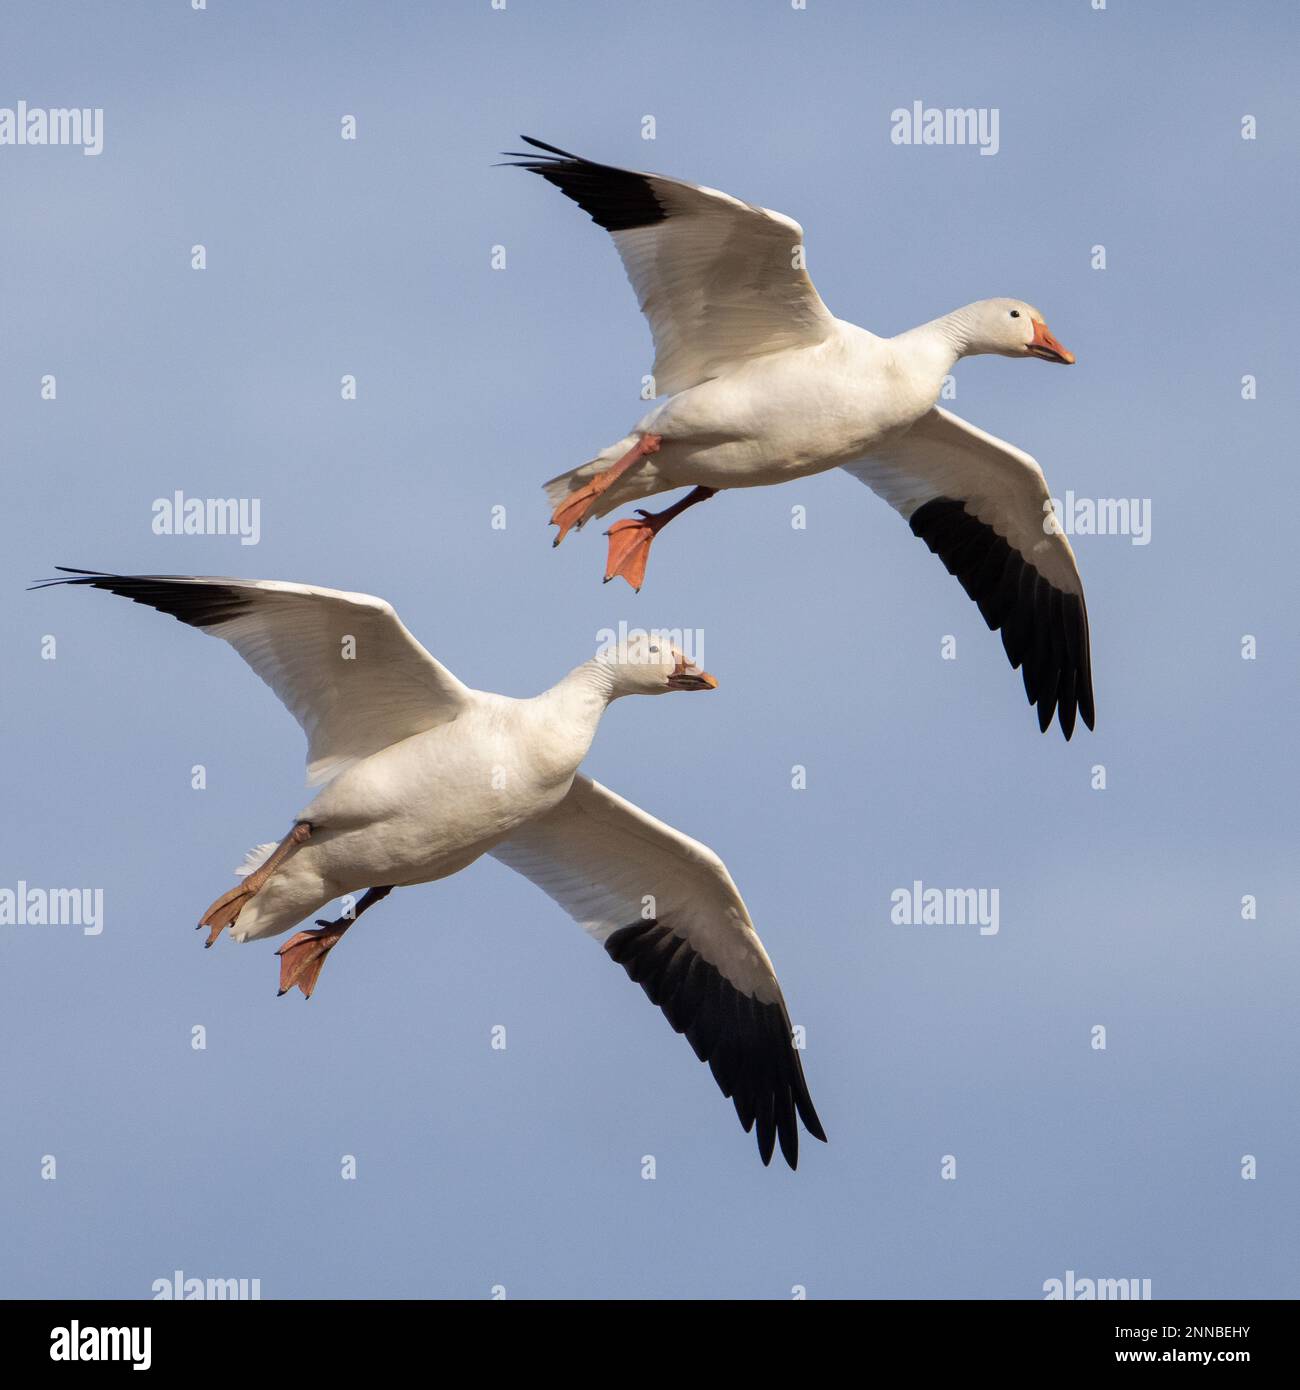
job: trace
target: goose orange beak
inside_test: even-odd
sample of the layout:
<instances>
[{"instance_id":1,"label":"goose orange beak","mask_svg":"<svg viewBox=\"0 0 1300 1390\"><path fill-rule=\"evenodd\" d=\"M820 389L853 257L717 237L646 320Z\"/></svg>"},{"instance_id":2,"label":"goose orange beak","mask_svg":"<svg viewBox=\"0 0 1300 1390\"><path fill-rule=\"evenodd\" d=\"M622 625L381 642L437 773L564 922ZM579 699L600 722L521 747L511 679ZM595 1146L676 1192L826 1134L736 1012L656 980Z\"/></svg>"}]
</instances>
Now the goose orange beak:
<instances>
[{"instance_id":1,"label":"goose orange beak","mask_svg":"<svg viewBox=\"0 0 1300 1390\"><path fill-rule=\"evenodd\" d=\"M718 685L717 679L679 655L677 666L666 682L670 688L676 690L693 690L716 689Z\"/></svg>"},{"instance_id":2,"label":"goose orange beak","mask_svg":"<svg viewBox=\"0 0 1300 1390\"><path fill-rule=\"evenodd\" d=\"M1044 360L1065 364L1074 364L1076 359L1073 354L1063 347L1047 328L1045 323L1037 319L1034 323L1034 336L1026 348L1029 353Z\"/></svg>"}]
</instances>

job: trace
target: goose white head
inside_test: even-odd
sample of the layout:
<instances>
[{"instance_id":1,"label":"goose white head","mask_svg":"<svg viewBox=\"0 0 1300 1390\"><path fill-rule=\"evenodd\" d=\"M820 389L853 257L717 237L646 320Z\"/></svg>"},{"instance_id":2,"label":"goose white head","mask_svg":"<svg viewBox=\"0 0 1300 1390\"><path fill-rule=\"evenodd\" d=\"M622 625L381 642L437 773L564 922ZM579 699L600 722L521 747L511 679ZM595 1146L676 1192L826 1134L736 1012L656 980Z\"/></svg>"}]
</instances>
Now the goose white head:
<instances>
[{"instance_id":1,"label":"goose white head","mask_svg":"<svg viewBox=\"0 0 1300 1390\"><path fill-rule=\"evenodd\" d=\"M654 633L631 635L602 652L597 659L610 667L613 697L631 694L660 694L675 690L705 690L717 688L717 680L691 661L668 639Z\"/></svg>"},{"instance_id":2,"label":"goose white head","mask_svg":"<svg viewBox=\"0 0 1300 1390\"><path fill-rule=\"evenodd\" d=\"M1006 298L995 298L976 302L959 311L965 338L964 355L981 354L996 354L1014 357L1034 356L1049 362L1073 364L1076 358L1049 332L1042 314L1034 307L1022 301Z\"/></svg>"}]
</instances>

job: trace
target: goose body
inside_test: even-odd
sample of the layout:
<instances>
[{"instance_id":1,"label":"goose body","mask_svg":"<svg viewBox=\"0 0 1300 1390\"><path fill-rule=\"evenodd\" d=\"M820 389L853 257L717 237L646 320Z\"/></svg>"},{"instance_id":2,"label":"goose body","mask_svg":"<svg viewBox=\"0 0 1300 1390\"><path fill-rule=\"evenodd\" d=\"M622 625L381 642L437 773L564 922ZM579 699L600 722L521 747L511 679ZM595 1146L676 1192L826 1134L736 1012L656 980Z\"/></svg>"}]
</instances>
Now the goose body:
<instances>
[{"instance_id":1,"label":"goose body","mask_svg":"<svg viewBox=\"0 0 1300 1390\"><path fill-rule=\"evenodd\" d=\"M515 699L466 687L414 639L387 603L373 596L282 582L193 576L136 576L66 570L53 584L93 587L133 599L230 643L295 716L308 738L308 778L324 787L296 816L286 837L253 850L240 871L243 881L212 904L201 920L211 946L227 926L236 941L258 940L287 932L339 897L364 891L354 913L300 932L281 948L281 994L295 986L310 998L328 953L361 915L395 889L445 878L487 854L529 878L571 915L642 988L709 1067L767 1164L777 1144L792 1169L798 1158L798 1119L818 1139L826 1138L811 1101L778 980L735 884L716 853L579 773L608 703L625 695L711 689L717 683L654 633L604 650L535 698Z\"/></svg>"},{"instance_id":2,"label":"goose body","mask_svg":"<svg viewBox=\"0 0 1300 1390\"><path fill-rule=\"evenodd\" d=\"M285 863L231 925L231 936L239 942L282 934L335 899L377 883L401 887L436 881L466 868L521 825L548 812L564 798L587 751L604 707L578 671L552 690L532 699L515 699L473 690L457 720L412 736L349 765L294 817L313 826L311 838Z\"/></svg>"},{"instance_id":3,"label":"goose body","mask_svg":"<svg viewBox=\"0 0 1300 1390\"><path fill-rule=\"evenodd\" d=\"M717 490L775 485L850 464L901 436L936 403L953 359L912 332L889 340L838 319L830 336L822 342L740 362L733 371L688 388L662 402L638 421L630 433L597 456L601 464L624 455L640 435L655 434L663 440L654 456L603 494L590 514L600 517L631 501L679 487L704 486ZM572 474L547 484L552 500L562 501L571 490ZM583 475L589 477L600 471L593 463Z\"/></svg>"},{"instance_id":4,"label":"goose body","mask_svg":"<svg viewBox=\"0 0 1300 1390\"><path fill-rule=\"evenodd\" d=\"M680 179L601 165L529 138L535 152L511 157L564 192L612 235L655 339L654 388L666 396L621 439L545 485L559 544L568 532L636 500L687 486L694 491L661 513L641 512L611 527L605 578L623 577L640 589L653 539L671 518L726 489L773 485L839 467L864 482L894 507L976 600L990 629L1000 629L1012 668L1019 668L1044 732L1055 715L1067 740L1079 715L1090 729L1095 720L1084 588L1071 547L1054 520L1042 471L1031 456L938 407L943 381L962 357L983 353L1073 363L1034 307L1017 299L983 299L887 339L831 315L806 273L802 228L788 217Z\"/></svg>"}]
</instances>

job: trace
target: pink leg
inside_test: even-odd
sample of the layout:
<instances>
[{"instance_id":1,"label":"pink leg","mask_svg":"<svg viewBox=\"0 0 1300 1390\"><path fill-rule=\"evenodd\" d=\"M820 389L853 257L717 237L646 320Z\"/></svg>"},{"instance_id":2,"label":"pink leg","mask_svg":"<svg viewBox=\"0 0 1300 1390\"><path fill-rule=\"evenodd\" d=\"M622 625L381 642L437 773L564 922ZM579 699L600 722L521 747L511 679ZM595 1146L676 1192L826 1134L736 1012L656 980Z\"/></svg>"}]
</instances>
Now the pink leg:
<instances>
[{"instance_id":1,"label":"pink leg","mask_svg":"<svg viewBox=\"0 0 1300 1390\"><path fill-rule=\"evenodd\" d=\"M281 958L279 996L297 984L306 999L311 997L328 953L350 927L368 908L388 895L392 890L391 885L367 890L360 900L351 918L342 917L333 921L318 919L319 930L304 930L296 935L275 953Z\"/></svg>"},{"instance_id":2,"label":"pink leg","mask_svg":"<svg viewBox=\"0 0 1300 1390\"><path fill-rule=\"evenodd\" d=\"M656 453L662 445L661 435L645 434L634 446L609 468L599 473L586 485L572 492L554 509L551 522L560 528L552 544L557 547L571 528L584 524L596 501L630 468L644 458Z\"/></svg>"},{"instance_id":3,"label":"pink leg","mask_svg":"<svg viewBox=\"0 0 1300 1390\"><path fill-rule=\"evenodd\" d=\"M607 532L609 543L605 583L617 576L624 577L637 592L643 585L651 545L658 532L672 519L686 509L715 495L717 489L699 486L675 504L656 514L637 508L637 516L618 522Z\"/></svg>"},{"instance_id":4,"label":"pink leg","mask_svg":"<svg viewBox=\"0 0 1300 1390\"><path fill-rule=\"evenodd\" d=\"M221 896L208 908L198 924L200 928L209 927L211 931L204 947L211 947L223 929L233 924L248 901L257 894L289 854L310 837L311 827L307 822L299 822L281 842L264 864L248 876L237 886Z\"/></svg>"}]
</instances>

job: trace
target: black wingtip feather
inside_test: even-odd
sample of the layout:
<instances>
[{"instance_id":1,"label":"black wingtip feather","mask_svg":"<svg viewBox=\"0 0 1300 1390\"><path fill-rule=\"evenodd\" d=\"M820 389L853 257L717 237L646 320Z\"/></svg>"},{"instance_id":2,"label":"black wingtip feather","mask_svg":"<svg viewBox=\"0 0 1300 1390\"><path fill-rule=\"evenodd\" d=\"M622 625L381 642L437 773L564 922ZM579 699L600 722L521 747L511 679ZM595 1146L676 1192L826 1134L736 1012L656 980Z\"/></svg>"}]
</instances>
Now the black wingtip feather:
<instances>
[{"instance_id":1,"label":"black wingtip feather","mask_svg":"<svg viewBox=\"0 0 1300 1390\"><path fill-rule=\"evenodd\" d=\"M1087 615L1082 596L1059 591L994 529L967 512L961 500L942 496L920 505L908 518L911 528L943 562L977 604L989 628L1001 630L1002 642L1012 669L1021 669L1027 701L1035 708L1040 731L1046 732L1054 717L1067 742L1073 734L1077 715L1090 730L1095 728Z\"/></svg>"},{"instance_id":2,"label":"black wingtip feather","mask_svg":"<svg viewBox=\"0 0 1300 1390\"><path fill-rule=\"evenodd\" d=\"M759 1109L756 1116L758 1149L764 1166L769 1165L774 1152L776 1139L775 1096L769 1091L760 1098Z\"/></svg>"},{"instance_id":3,"label":"black wingtip feather","mask_svg":"<svg viewBox=\"0 0 1300 1390\"><path fill-rule=\"evenodd\" d=\"M524 169L543 177L581 207L600 226L611 233L651 225L664 220L668 214L656 195L650 178L638 172L597 163L528 136L522 136L525 143L544 153L504 152L504 158L514 162L506 166Z\"/></svg>"},{"instance_id":4,"label":"black wingtip feather","mask_svg":"<svg viewBox=\"0 0 1300 1390\"><path fill-rule=\"evenodd\" d=\"M42 588L54 585L85 586L113 593L172 616L190 626L208 628L244 613L255 604L257 591L251 587L209 579L200 582L195 576L167 575L125 575L55 566L62 573L73 577L48 580L32 587Z\"/></svg>"},{"instance_id":5,"label":"black wingtip feather","mask_svg":"<svg viewBox=\"0 0 1300 1390\"><path fill-rule=\"evenodd\" d=\"M777 1123L778 1140L782 1154L791 1170L797 1170L799 1147L797 1126L795 1120L795 1107L788 1083L778 1090L775 1107Z\"/></svg>"},{"instance_id":6,"label":"black wingtip feather","mask_svg":"<svg viewBox=\"0 0 1300 1390\"><path fill-rule=\"evenodd\" d=\"M62 575L72 575L76 578L50 578L33 581L28 587L28 592L53 586L68 585L89 582L92 577L99 578L113 577L105 572L94 571L56 565L54 568Z\"/></svg>"},{"instance_id":7,"label":"black wingtip feather","mask_svg":"<svg viewBox=\"0 0 1300 1390\"><path fill-rule=\"evenodd\" d=\"M536 138L521 134L520 138L528 145L564 159L575 160L580 160L583 158L571 152L549 144Z\"/></svg>"},{"instance_id":8,"label":"black wingtip feather","mask_svg":"<svg viewBox=\"0 0 1300 1390\"><path fill-rule=\"evenodd\" d=\"M614 930L604 942L608 953L662 1010L675 1030L684 1033L700 1061L707 1063L722 1094L731 1098L743 1130L755 1132L760 1158L767 1167L778 1144L789 1167L797 1168L799 1119L811 1135L824 1143L826 1136L811 1101L785 1004L778 998L767 1004L740 991L666 924L653 919Z\"/></svg>"}]
</instances>

